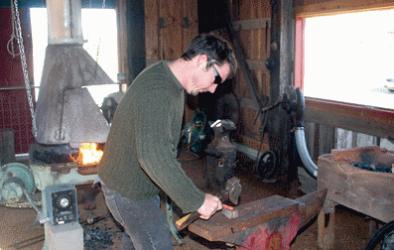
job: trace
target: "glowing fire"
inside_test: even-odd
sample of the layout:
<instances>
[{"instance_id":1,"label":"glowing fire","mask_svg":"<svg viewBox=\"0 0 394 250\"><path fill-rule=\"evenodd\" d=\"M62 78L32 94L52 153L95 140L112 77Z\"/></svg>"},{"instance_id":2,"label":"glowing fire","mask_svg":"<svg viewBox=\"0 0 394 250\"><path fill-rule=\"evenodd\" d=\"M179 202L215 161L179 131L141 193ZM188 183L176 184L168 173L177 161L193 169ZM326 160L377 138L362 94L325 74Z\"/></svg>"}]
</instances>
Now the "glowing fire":
<instances>
[{"instance_id":1,"label":"glowing fire","mask_svg":"<svg viewBox=\"0 0 394 250\"><path fill-rule=\"evenodd\" d=\"M76 161L79 165L84 166L96 165L100 161L103 154L103 150L97 149L97 143L82 143L79 148L79 153L77 158Z\"/></svg>"}]
</instances>

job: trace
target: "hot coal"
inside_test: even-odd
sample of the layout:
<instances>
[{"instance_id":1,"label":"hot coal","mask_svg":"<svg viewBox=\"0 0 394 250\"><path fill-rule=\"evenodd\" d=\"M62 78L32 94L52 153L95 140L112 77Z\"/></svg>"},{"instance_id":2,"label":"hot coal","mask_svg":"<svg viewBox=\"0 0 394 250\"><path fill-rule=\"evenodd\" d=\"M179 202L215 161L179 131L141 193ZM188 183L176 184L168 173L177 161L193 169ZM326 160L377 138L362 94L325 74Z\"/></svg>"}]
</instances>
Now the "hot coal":
<instances>
[{"instance_id":1,"label":"hot coal","mask_svg":"<svg viewBox=\"0 0 394 250\"><path fill-rule=\"evenodd\" d=\"M29 154L33 162L38 163L46 164L59 163L66 163L72 161L71 156L75 157L78 153L78 149L73 148L68 144L51 145L35 144L30 145Z\"/></svg>"},{"instance_id":2,"label":"hot coal","mask_svg":"<svg viewBox=\"0 0 394 250\"><path fill-rule=\"evenodd\" d=\"M381 163L375 164L367 162L357 162L353 163L353 167L354 166L361 169L372 171L387 173L392 173L392 167Z\"/></svg>"}]
</instances>

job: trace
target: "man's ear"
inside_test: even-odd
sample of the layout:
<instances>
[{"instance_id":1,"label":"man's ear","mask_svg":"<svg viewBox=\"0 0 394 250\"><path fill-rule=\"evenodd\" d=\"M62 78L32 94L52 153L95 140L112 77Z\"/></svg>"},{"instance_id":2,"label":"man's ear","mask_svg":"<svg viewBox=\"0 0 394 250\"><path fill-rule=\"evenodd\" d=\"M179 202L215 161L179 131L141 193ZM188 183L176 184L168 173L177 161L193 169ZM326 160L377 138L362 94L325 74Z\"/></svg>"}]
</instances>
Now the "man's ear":
<instances>
[{"instance_id":1,"label":"man's ear","mask_svg":"<svg viewBox=\"0 0 394 250\"><path fill-rule=\"evenodd\" d=\"M200 54L195 57L197 57L196 60L198 67L199 67L204 70L206 71L208 68L208 56L204 54Z\"/></svg>"}]
</instances>

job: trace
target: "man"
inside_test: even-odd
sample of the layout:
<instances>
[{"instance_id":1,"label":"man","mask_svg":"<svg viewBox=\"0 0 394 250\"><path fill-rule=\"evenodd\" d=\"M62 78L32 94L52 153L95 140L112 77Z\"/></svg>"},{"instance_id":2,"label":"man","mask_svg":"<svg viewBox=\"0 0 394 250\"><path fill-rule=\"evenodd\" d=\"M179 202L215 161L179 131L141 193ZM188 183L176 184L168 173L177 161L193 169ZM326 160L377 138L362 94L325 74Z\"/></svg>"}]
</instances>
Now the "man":
<instances>
[{"instance_id":1,"label":"man","mask_svg":"<svg viewBox=\"0 0 394 250\"><path fill-rule=\"evenodd\" d=\"M100 165L99 175L107 205L113 216L124 228L126 233L123 239L123 249L172 249L170 233L164 216L160 210L159 191L163 191L168 196L185 212L197 211L202 219L209 219L214 213L222 208L222 204L218 197L203 192L197 188L184 172L176 158L177 154L177 146L180 136L185 99L185 92L192 95L204 92L214 93L218 84L235 74L237 66L232 50L225 41L212 35L203 34L196 37L184 54L180 58L170 62L164 61L159 62L147 68L136 77L118 106L112 122L111 128Z\"/></svg>"}]
</instances>

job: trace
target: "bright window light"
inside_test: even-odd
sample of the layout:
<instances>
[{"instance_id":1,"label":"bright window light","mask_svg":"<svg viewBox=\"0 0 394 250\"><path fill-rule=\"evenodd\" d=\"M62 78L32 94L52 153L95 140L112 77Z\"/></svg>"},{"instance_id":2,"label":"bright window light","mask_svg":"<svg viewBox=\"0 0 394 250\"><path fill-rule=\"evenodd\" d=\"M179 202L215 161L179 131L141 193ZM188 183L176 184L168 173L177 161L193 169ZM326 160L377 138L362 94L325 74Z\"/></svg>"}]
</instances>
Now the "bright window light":
<instances>
[{"instance_id":1,"label":"bright window light","mask_svg":"<svg viewBox=\"0 0 394 250\"><path fill-rule=\"evenodd\" d=\"M81 16L81 21L83 37L87 42L82 45L89 54L100 66L114 82L117 82L118 64L117 35L116 11L112 9L82 9ZM45 56L45 52L48 42L48 35L47 12L46 8L31 8L30 11L32 31L33 49L34 78L36 87L40 84ZM87 86L93 98L98 105L101 105L103 98L109 94L120 90L117 84L106 84L95 86ZM36 99L38 96L38 89L36 89Z\"/></svg>"},{"instance_id":2,"label":"bright window light","mask_svg":"<svg viewBox=\"0 0 394 250\"><path fill-rule=\"evenodd\" d=\"M386 10L370 11L329 16L305 18L304 43L304 92L306 96L383 108L394 109L394 9Z\"/></svg>"}]
</instances>

